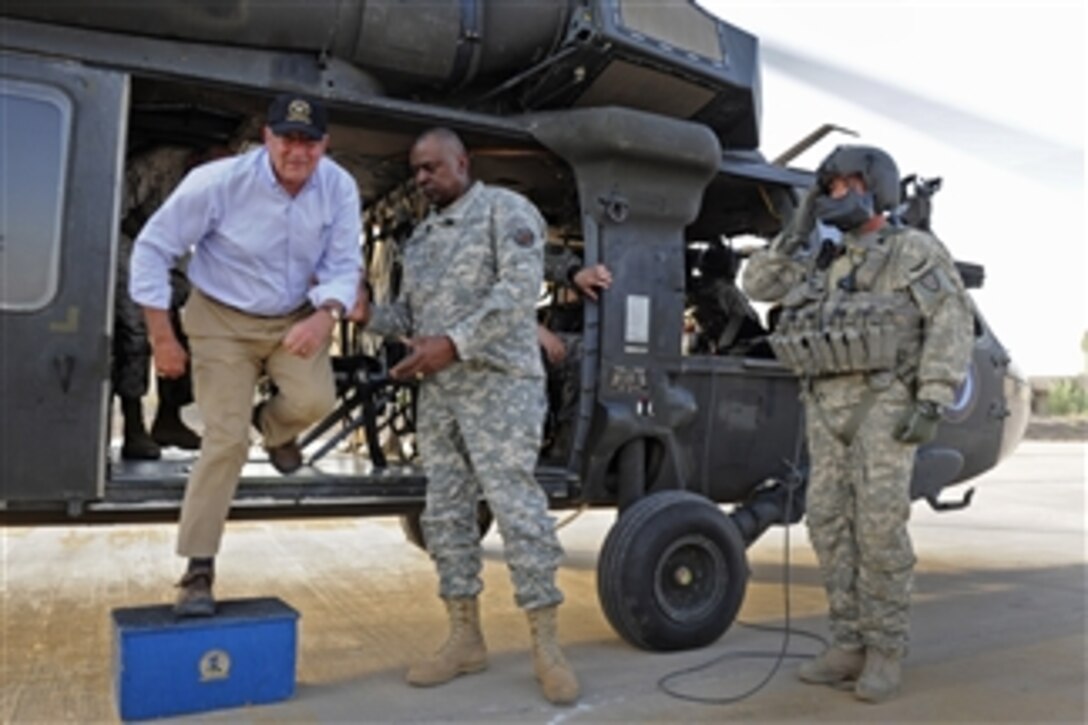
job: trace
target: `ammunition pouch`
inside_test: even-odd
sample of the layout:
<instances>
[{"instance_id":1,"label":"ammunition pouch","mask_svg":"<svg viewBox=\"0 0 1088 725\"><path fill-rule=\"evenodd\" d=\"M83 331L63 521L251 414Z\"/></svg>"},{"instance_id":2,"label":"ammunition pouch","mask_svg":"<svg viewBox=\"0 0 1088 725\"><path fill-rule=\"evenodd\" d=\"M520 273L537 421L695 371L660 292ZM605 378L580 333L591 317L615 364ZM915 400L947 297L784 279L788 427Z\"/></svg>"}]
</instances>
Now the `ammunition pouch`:
<instances>
[{"instance_id":1,"label":"ammunition pouch","mask_svg":"<svg viewBox=\"0 0 1088 725\"><path fill-rule=\"evenodd\" d=\"M880 295L860 292L845 296L834 295L826 299L783 310L775 330L768 340L777 358L799 375L805 377L819 377L857 373L893 372L902 377L907 375L916 367L922 344L922 316L907 292Z\"/></svg>"}]
</instances>

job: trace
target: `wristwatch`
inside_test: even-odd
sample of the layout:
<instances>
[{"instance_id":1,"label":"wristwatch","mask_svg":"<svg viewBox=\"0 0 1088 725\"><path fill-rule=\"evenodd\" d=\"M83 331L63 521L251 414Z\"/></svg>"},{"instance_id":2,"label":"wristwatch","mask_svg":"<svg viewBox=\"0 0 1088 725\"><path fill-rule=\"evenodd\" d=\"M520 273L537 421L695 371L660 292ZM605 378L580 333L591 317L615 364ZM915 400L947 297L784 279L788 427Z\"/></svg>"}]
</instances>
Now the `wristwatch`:
<instances>
[{"instance_id":1,"label":"wristwatch","mask_svg":"<svg viewBox=\"0 0 1088 725\"><path fill-rule=\"evenodd\" d=\"M339 322L343 319L344 313L343 307L338 302L330 301L321 304L320 309L327 311L335 322Z\"/></svg>"}]
</instances>

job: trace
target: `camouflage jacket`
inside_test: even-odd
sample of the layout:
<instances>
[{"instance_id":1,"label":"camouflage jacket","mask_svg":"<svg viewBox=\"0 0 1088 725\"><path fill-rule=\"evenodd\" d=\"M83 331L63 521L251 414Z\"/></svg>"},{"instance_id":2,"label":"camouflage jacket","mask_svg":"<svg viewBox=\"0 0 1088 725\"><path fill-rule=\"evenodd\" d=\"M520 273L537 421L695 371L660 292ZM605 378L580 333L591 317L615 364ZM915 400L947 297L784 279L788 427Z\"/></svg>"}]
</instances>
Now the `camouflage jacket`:
<instances>
[{"instance_id":1,"label":"camouflage jacket","mask_svg":"<svg viewBox=\"0 0 1088 725\"><path fill-rule=\"evenodd\" d=\"M897 298L915 307L921 320L920 343L914 353L918 359L909 361L915 397L948 406L953 402L955 390L965 376L973 345L972 310L962 281L951 257L941 242L930 234L913 228L887 229L862 236L846 234L840 253L825 269L820 269L813 254L805 263L785 254L774 244L749 258L742 280L743 289L755 300L780 303L786 309L816 304L834 304L835 297L852 294L852 287L869 294ZM852 284L842 284L849 277Z\"/></svg>"},{"instance_id":2,"label":"camouflage jacket","mask_svg":"<svg viewBox=\"0 0 1088 725\"><path fill-rule=\"evenodd\" d=\"M190 159L193 155L192 150L184 147L159 146L132 159L126 165L124 191L121 214L126 233L135 238L147 220L162 204L187 173Z\"/></svg>"},{"instance_id":3,"label":"camouflage jacket","mask_svg":"<svg viewBox=\"0 0 1088 725\"><path fill-rule=\"evenodd\" d=\"M417 226L404 245L401 294L395 303L374 306L367 330L387 337L447 335L456 347L459 363L469 369L492 370L523 377L544 377L536 334L536 305L542 282L543 248L547 228L538 210L525 198L515 192L475 182L461 198L442 210L432 210Z\"/></svg>"},{"instance_id":4,"label":"camouflage jacket","mask_svg":"<svg viewBox=\"0 0 1088 725\"><path fill-rule=\"evenodd\" d=\"M567 247L556 244L547 244L544 250L544 279L550 283L573 285L573 276L582 266L582 260L572 251Z\"/></svg>"}]
</instances>

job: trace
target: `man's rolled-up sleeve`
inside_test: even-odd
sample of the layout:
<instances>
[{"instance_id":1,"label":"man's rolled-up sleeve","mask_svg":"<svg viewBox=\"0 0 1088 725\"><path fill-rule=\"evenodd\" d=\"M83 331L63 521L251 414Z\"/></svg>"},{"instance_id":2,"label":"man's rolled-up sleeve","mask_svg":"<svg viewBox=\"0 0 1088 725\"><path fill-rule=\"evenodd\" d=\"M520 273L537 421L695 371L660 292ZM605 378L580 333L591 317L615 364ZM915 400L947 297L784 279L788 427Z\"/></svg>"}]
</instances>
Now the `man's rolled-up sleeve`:
<instances>
[{"instance_id":1,"label":"man's rolled-up sleeve","mask_svg":"<svg viewBox=\"0 0 1088 725\"><path fill-rule=\"evenodd\" d=\"M218 213L214 179L208 172L198 169L188 175L157 211L153 214L140 232L134 244L130 265L129 294L135 302L145 307L164 310L169 309L171 300L170 271L179 259L191 250L212 228Z\"/></svg>"}]
</instances>

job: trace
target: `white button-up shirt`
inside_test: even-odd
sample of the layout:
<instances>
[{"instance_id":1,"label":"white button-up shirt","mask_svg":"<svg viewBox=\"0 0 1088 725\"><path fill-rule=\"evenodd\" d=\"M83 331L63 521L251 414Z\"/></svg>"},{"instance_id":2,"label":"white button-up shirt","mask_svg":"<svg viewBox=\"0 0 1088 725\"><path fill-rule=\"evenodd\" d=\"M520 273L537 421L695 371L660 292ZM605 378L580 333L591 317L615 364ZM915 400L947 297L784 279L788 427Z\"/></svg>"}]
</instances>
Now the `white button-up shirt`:
<instances>
[{"instance_id":1,"label":"white button-up shirt","mask_svg":"<svg viewBox=\"0 0 1088 725\"><path fill-rule=\"evenodd\" d=\"M333 299L349 310L354 305L361 266L361 207L356 182L345 169L324 156L300 192L293 198L277 181L267 152L263 147L232 158L218 160L193 169L145 225L136 241L131 262L130 294L135 302L150 308L167 309L170 303L169 271L179 257L193 250L187 273L193 285L212 298L244 312L264 316L284 315L298 309L307 298L316 307Z\"/></svg>"}]
</instances>

